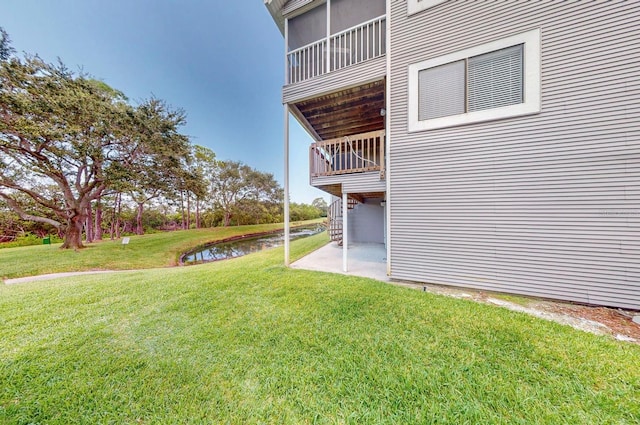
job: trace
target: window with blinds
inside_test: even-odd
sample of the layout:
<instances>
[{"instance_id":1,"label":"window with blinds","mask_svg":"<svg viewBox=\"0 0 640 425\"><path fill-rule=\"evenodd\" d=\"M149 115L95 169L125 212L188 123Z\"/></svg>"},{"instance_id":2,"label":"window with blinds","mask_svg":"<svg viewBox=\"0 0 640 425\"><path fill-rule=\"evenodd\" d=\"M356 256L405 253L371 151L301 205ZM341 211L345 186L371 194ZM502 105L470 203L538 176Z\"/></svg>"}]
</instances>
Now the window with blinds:
<instances>
[{"instance_id":1,"label":"window with blinds","mask_svg":"<svg viewBox=\"0 0 640 425\"><path fill-rule=\"evenodd\" d=\"M419 71L418 77L419 105L419 120L424 120L523 103L523 71L522 44Z\"/></svg>"},{"instance_id":2,"label":"window with blinds","mask_svg":"<svg viewBox=\"0 0 640 425\"><path fill-rule=\"evenodd\" d=\"M475 111L523 103L523 45L518 45L469 58L467 62L468 86L468 111Z\"/></svg>"},{"instance_id":3,"label":"window with blinds","mask_svg":"<svg viewBox=\"0 0 640 425\"><path fill-rule=\"evenodd\" d=\"M465 77L465 61L457 61L451 63L428 69L419 72L419 119L423 120L458 114L465 112L465 89L464 85Z\"/></svg>"},{"instance_id":4,"label":"window with blinds","mask_svg":"<svg viewBox=\"0 0 640 425\"><path fill-rule=\"evenodd\" d=\"M409 131L418 131L503 118L539 112L540 108L540 30L536 29L525 33L428 60L415 64L409 65Z\"/></svg>"}]
</instances>

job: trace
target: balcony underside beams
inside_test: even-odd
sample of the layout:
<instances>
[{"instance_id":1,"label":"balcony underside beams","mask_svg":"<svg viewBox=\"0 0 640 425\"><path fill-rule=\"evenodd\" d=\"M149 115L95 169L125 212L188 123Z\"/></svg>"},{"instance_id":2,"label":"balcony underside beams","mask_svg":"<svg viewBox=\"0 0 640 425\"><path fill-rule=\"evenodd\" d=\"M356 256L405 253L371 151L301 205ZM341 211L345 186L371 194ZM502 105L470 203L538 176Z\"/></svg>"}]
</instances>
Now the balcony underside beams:
<instances>
[{"instance_id":1,"label":"balcony underside beams","mask_svg":"<svg viewBox=\"0 0 640 425\"><path fill-rule=\"evenodd\" d=\"M385 108L385 79L376 81L298 102L294 104L296 116L313 136L319 136L315 139L326 140L384 129L384 118L381 114L381 110Z\"/></svg>"}]
</instances>

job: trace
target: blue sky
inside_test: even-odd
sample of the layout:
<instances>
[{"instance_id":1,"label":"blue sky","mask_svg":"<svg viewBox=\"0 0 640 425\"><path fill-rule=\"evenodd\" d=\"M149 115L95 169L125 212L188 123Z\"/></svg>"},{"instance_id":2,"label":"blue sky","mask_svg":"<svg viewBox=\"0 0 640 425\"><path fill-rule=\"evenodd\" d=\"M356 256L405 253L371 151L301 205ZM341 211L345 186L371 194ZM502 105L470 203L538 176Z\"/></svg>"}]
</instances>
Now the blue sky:
<instances>
[{"instance_id":1,"label":"blue sky","mask_svg":"<svg viewBox=\"0 0 640 425\"><path fill-rule=\"evenodd\" d=\"M134 103L153 95L187 111L188 122L182 131L191 137L193 143L209 147L222 159L240 160L260 170L273 173L283 185L283 112L281 101L284 67L283 38L261 0L27 0L0 0L0 24L9 34L14 48L20 52L36 53L49 62L59 57L69 68L83 71L124 92ZM308 186L308 144L312 141L292 117L291 122L291 196L293 201L310 203L314 198L327 195Z\"/></svg>"}]
</instances>

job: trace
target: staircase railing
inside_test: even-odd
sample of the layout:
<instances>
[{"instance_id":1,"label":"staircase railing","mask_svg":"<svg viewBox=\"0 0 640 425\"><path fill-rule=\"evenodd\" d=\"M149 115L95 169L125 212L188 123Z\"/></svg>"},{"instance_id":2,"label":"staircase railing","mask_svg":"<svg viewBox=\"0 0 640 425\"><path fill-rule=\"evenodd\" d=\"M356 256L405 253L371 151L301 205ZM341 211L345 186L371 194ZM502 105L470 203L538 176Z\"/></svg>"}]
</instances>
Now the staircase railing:
<instances>
[{"instance_id":1,"label":"staircase railing","mask_svg":"<svg viewBox=\"0 0 640 425\"><path fill-rule=\"evenodd\" d=\"M339 198L330 204L328 212L328 220L329 224L328 229L329 236L331 241L336 241L338 245L342 245L343 239L343 220L342 199ZM348 209L353 209L359 202L352 198L348 198Z\"/></svg>"}]
</instances>

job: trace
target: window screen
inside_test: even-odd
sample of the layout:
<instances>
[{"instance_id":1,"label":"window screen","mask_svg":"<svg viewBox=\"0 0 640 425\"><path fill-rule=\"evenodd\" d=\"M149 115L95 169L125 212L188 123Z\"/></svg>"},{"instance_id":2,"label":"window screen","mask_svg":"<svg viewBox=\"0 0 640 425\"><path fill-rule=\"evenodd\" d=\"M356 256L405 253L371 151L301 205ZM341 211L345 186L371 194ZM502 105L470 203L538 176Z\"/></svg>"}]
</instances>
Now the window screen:
<instances>
[{"instance_id":1,"label":"window screen","mask_svg":"<svg viewBox=\"0 0 640 425\"><path fill-rule=\"evenodd\" d=\"M418 75L419 105L419 120L424 120L446 116L461 114L465 112L465 61L461 60L432 68L421 70Z\"/></svg>"},{"instance_id":2,"label":"window screen","mask_svg":"<svg viewBox=\"0 0 640 425\"><path fill-rule=\"evenodd\" d=\"M523 44L468 58L468 108L469 112L523 103Z\"/></svg>"},{"instance_id":3,"label":"window screen","mask_svg":"<svg viewBox=\"0 0 640 425\"><path fill-rule=\"evenodd\" d=\"M327 37L327 10L326 3L303 14L290 19L288 23L288 44L289 51L293 50Z\"/></svg>"}]
</instances>

